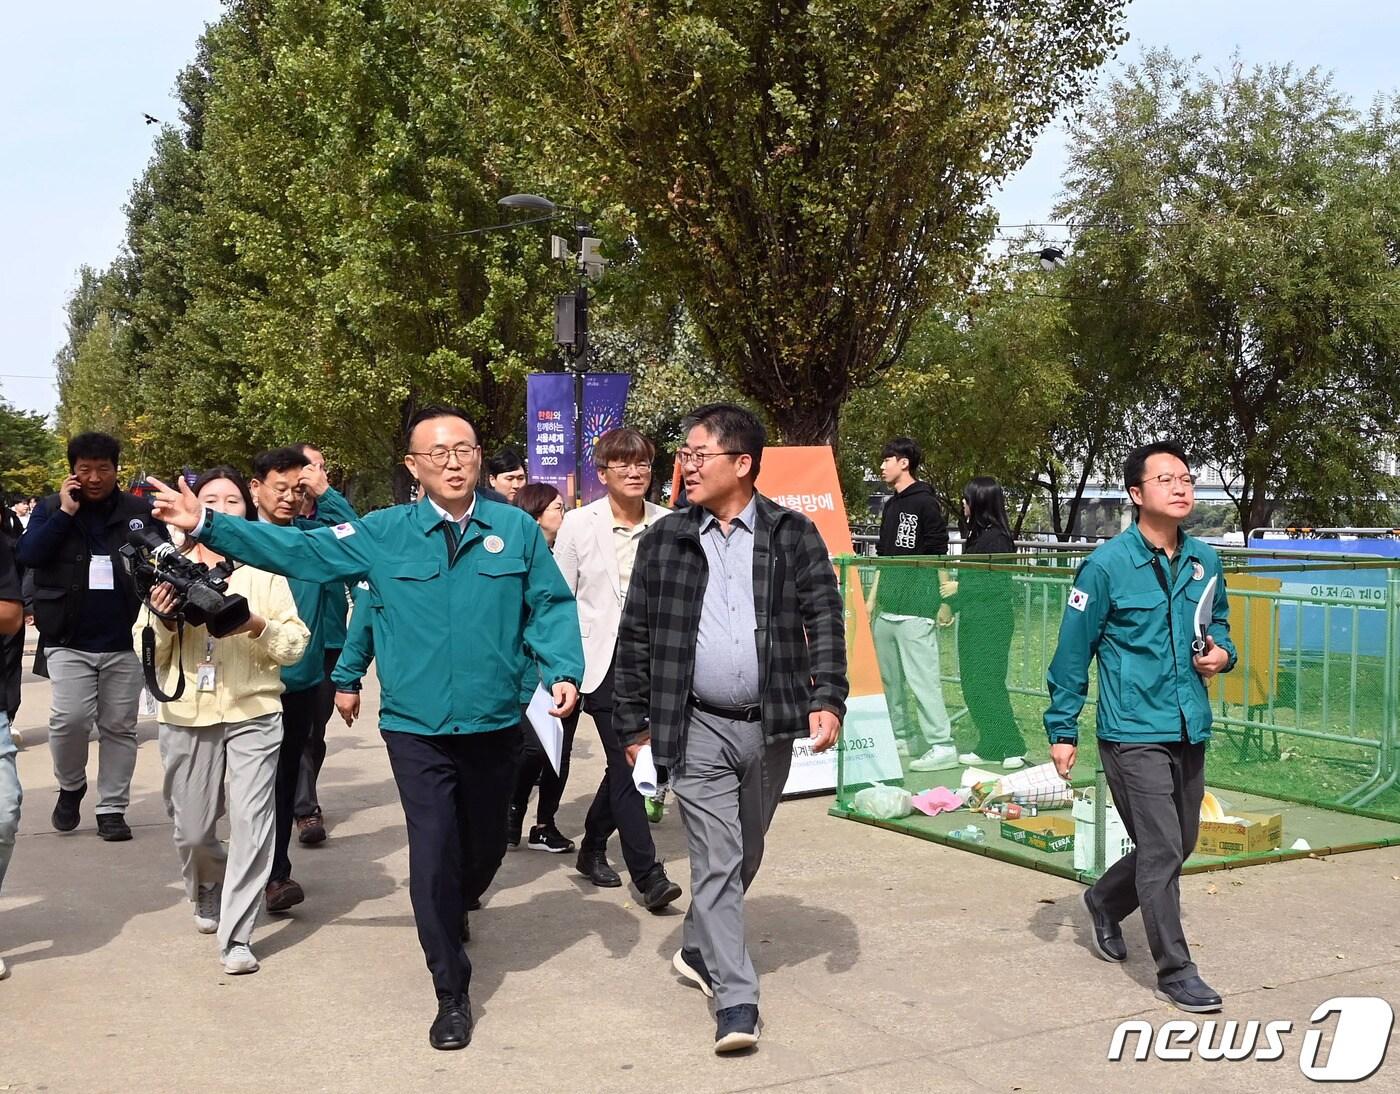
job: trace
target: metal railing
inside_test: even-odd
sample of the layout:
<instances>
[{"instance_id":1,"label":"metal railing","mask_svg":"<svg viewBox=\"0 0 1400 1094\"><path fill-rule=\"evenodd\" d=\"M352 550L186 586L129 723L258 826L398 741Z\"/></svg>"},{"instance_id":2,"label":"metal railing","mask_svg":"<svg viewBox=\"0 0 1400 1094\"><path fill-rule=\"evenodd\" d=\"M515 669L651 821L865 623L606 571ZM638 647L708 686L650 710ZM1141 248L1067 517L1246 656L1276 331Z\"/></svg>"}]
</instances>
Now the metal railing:
<instances>
[{"instance_id":1,"label":"metal railing","mask_svg":"<svg viewBox=\"0 0 1400 1094\"><path fill-rule=\"evenodd\" d=\"M1294 750L1280 747L1280 737L1309 743L1308 759L1341 772L1357 772L1356 785L1314 796L1291 794L1288 787L1240 784L1230 788L1362 813L1400 782L1400 561L1346 556L1247 550L1224 553L1232 612L1232 633L1239 657L1234 673L1216 679L1210 691L1217 729L1235 744L1220 761L1234 765L1232 776L1250 783L1250 762L1286 759ZM876 573L883 568L912 566L930 569L929 580L938 581L938 571L975 569L1011 571L1017 622L1007 680L1009 693L1049 701L1045 680L1080 552L1059 543L1054 551L1036 550L1034 562L1023 555L990 557L974 562L952 557L936 559L874 559L858 556L838 559L844 583L856 575L867 598ZM949 672L951 657L942 666L943 683L961 686L961 665ZM1338 587L1334 592L1301 592L1295 575L1311 587ZM1089 704L1096 702L1096 680L1091 672ZM1360 575L1353 586L1337 580L1348 573ZM1325 583L1305 580L1326 574Z\"/></svg>"}]
</instances>

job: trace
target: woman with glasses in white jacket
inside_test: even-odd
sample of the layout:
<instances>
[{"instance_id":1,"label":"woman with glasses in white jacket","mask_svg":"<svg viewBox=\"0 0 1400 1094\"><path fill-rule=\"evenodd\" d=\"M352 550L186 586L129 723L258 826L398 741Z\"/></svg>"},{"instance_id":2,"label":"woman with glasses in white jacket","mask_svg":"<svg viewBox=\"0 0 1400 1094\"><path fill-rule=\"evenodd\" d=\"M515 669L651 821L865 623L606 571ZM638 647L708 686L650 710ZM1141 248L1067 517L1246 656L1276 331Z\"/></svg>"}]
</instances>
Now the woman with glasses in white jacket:
<instances>
[{"instance_id":1,"label":"woman with glasses in white jacket","mask_svg":"<svg viewBox=\"0 0 1400 1094\"><path fill-rule=\"evenodd\" d=\"M185 688L179 699L159 704L159 748L165 772L164 793L188 897L195 904L194 921L200 933L217 933L225 973L255 973L259 966L250 946L255 918L272 866L275 814L274 792L282 728L280 669L299 660L310 638L285 578L251 567L238 565L228 577L227 592L245 597L251 614L247 622L225 637L215 639L204 625L178 627L172 615L177 602L173 588L164 582L152 589L148 607L136 623L138 647L146 625L153 625L157 679L164 694L173 695L182 674ZM200 501L214 511L257 519L246 483L235 469L223 465L206 471L193 486ZM211 568L225 560L201 544L185 542L186 556ZM218 838L217 824L227 805L230 826L227 852Z\"/></svg>"}]
</instances>

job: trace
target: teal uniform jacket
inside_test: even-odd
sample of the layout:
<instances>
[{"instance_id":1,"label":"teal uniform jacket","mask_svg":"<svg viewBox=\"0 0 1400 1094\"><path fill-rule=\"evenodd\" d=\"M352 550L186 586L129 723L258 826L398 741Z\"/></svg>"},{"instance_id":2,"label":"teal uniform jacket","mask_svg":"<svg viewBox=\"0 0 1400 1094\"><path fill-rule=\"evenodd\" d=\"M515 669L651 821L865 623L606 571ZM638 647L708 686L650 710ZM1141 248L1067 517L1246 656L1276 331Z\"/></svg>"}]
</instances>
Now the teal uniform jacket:
<instances>
[{"instance_id":1,"label":"teal uniform jacket","mask_svg":"<svg viewBox=\"0 0 1400 1094\"><path fill-rule=\"evenodd\" d=\"M373 612L368 582L362 581L351 586L352 608L340 654L330 676L336 691L353 692L361 691L361 682L374 656L371 625Z\"/></svg>"},{"instance_id":2,"label":"teal uniform jacket","mask_svg":"<svg viewBox=\"0 0 1400 1094\"><path fill-rule=\"evenodd\" d=\"M325 650L336 651L343 648L347 633L347 619L352 593L352 584L337 581L324 583L321 587L321 600L318 618ZM310 520L293 522L302 527L314 527L323 524L334 524L357 519L357 514L342 495L331 490L317 501L315 515ZM329 499L332 510L323 509Z\"/></svg>"},{"instance_id":3,"label":"teal uniform jacket","mask_svg":"<svg viewBox=\"0 0 1400 1094\"><path fill-rule=\"evenodd\" d=\"M319 618L324 640L323 645L328 650L338 650L343 648L347 635L347 618L351 603L350 586L343 582L327 582L322 585Z\"/></svg>"},{"instance_id":4,"label":"teal uniform jacket","mask_svg":"<svg viewBox=\"0 0 1400 1094\"><path fill-rule=\"evenodd\" d=\"M1098 737L1115 742L1138 743L1180 741L1184 734L1193 744L1209 740L1212 715L1205 685L1192 665L1193 626L1198 604L1212 575L1217 578L1208 635L1230 654L1226 672L1233 668L1238 656L1229 634L1227 593L1221 563L1214 549L1199 539L1183 535L1174 560L1149 544L1135 525L1094 550L1078 568L1047 677L1050 703L1043 720L1049 740L1078 741L1078 719L1087 697L1089 664L1096 655L1099 661Z\"/></svg>"},{"instance_id":5,"label":"teal uniform jacket","mask_svg":"<svg viewBox=\"0 0 1400 1094\"><path fill-rule=\"evenodd\" d=\"M210 512L200 538L214 550L287 577L323 583L329 580L367 580L370 608L370 640L381 684L381 729L435 736L495 731L519 725L519 690L529 646L540 675L550 683L582 680L583 653L575 602L534 520L521 510L478 497L464 537L449 559L449 539L456 527L439 516L429 500L374 512L359 520L311 530L255 524Z\"/></svg>"},{"instance_id":6,"label":"teal uniform jacket","mask_svg":"<svg viewBox=\"0 0 1400 1094\"><path fill-rule=\"evenodd\" d=\"M301 660L282 669L281 676L285 692L297 692L319 686L324 676L324 651L328 643L324 605L325 589L323 583L292 578L289 583L298 613L310 632L310 638ZM292 522L296 528L307 530L356 519L357 515L345 497L333 488L328 488L317 500L318 519L297 518ZM344 585L336 585L343 597Z\"/></svg>"}]
</instances>

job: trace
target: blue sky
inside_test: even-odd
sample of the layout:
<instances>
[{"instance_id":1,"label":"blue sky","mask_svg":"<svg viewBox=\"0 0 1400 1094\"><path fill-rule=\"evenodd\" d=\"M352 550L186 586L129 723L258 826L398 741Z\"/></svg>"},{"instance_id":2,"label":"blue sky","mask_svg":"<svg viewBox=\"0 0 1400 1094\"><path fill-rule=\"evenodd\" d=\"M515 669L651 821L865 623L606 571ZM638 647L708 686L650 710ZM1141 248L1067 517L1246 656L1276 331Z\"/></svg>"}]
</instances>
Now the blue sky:
<instances>
[{"instance_id":1,"label":"blue sky","mask_svg":"<svg viewBox=\"0 0 1400 1094\"><path fill-rule=\"evenodd\" d=\"M50 5L10 5L0 43L0 99L6 115L0 141L0 324L7 350L0 358L0 396L21 407L48 412L54 408L51 359L64 340L63 305L82 263L105 266L117 252L124 226L122 208L131 185L149 158L153 129L142 122L143 113L174 121L177 111L170 93L177 72L191 59L198 33L222 11L218 0L62 0ZM1400 86L1394 71L1395 44L1400 41L1400 3L1384 0L1133 0L1128 7L1129 42L1119 57L1133 59L1144 47L1164 45L1181 55L1199 55L1206 66L1225 66L1236 49L1246 63L1285 62L1333 70L1338 88L1363 104ZM1064 160L1062 136L1054 129L1043 136L1030 163L1006 187L997 202L1005 222L1045 221L1056 194Z\"/></svg>"}]
</instances>

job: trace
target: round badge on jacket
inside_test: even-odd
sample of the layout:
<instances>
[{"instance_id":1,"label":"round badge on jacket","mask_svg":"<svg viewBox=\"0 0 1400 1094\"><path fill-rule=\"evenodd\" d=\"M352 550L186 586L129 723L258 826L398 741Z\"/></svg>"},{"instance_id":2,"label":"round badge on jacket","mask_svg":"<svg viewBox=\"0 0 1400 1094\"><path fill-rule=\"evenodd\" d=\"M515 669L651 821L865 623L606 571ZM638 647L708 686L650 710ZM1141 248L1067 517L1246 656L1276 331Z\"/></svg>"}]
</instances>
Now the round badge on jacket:
<instances>
[{"instance_id":1,"label":"round badge on jacket","mask_svg":"<svg viewBox=\"0 0 1400 1094\"><path fill-rule=\"evenodd\" d=\"M1201 562L1197 561L1193 561L1192 565L1193 579L1197 581L1202 580L1205 575L1205 569Z\"/></svg>"},{"instance_id":2,"label":"round badge on jacket","mask_svg":"<svg viewBox=\"0 0 1400 1094\"><path fill-rule=\"evenodd\" d=\"M499 536L491 535L484 540L484 547L487 552L494 554L500 553L504 548L504 542Z\"/></svg>"},{"instance_id":3,"label":"round badge on jacket","mask_svg":"<svg viewBox=\"0 0 1400 1094\"><path fill-rule=\"evenodd\" d=\"M133 518L129 520L128 526L130 531L138 531L143 530L145 526L144 521L140 518Z\"/></svg>"}]
</instances>

